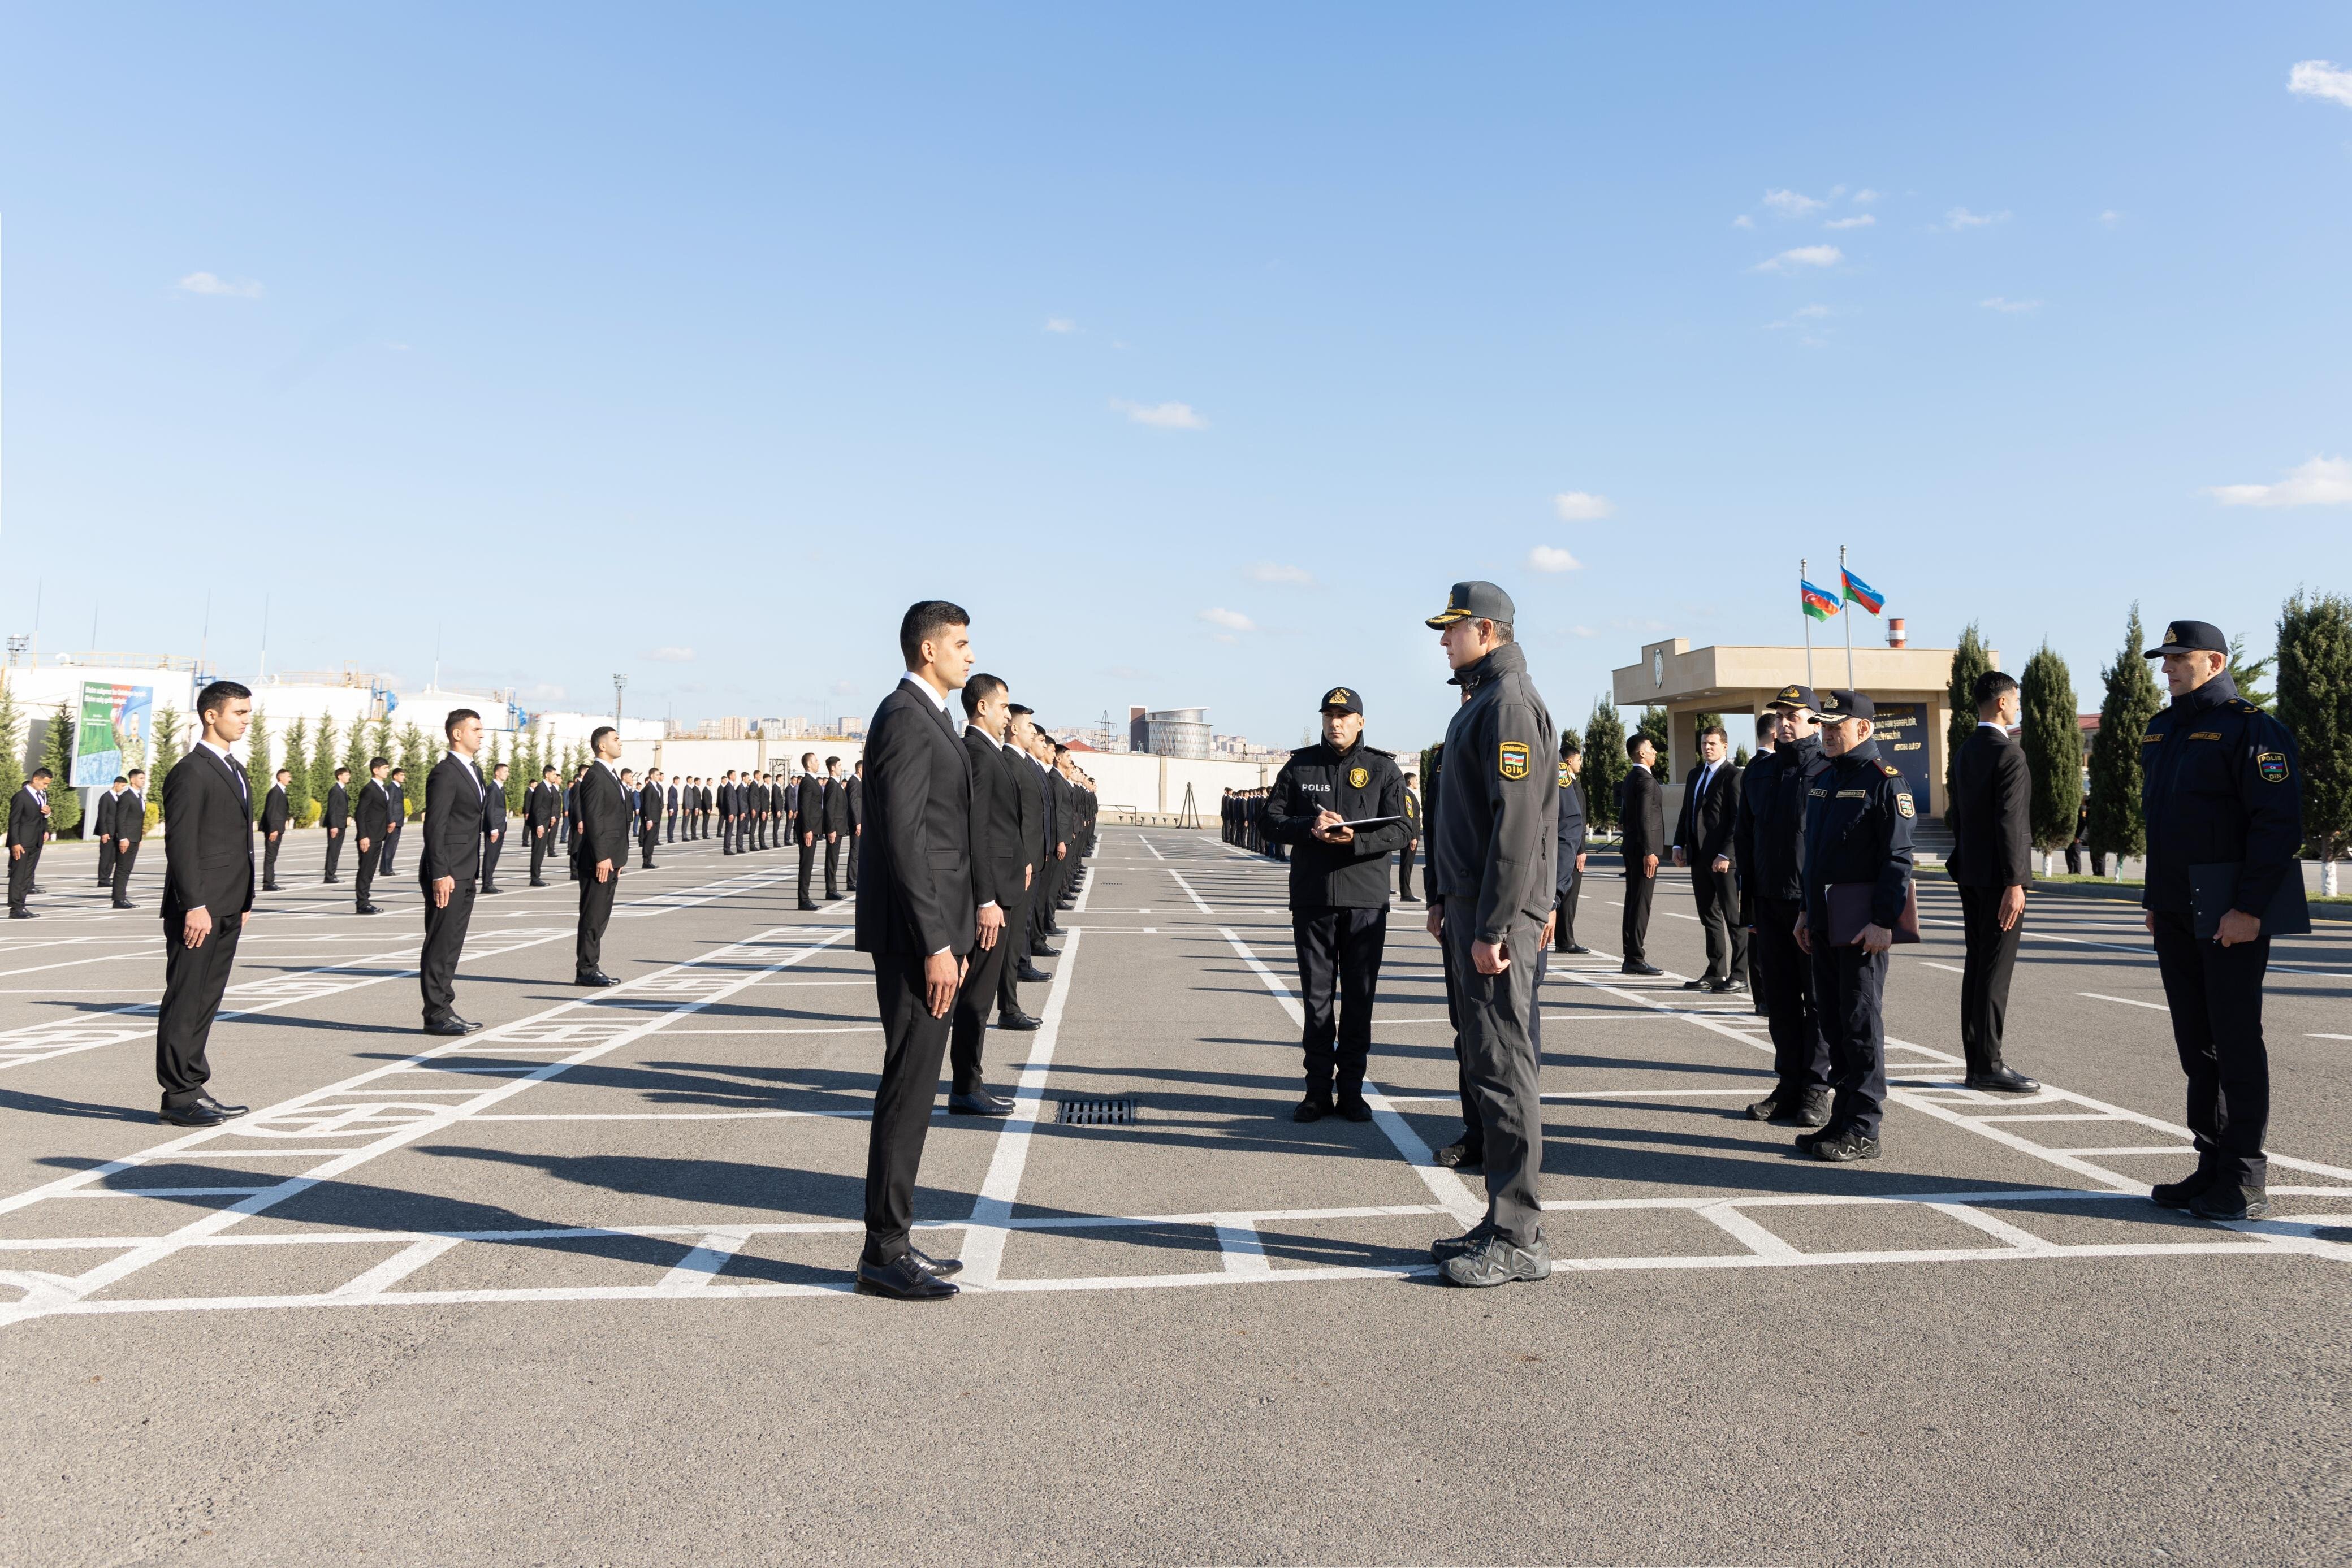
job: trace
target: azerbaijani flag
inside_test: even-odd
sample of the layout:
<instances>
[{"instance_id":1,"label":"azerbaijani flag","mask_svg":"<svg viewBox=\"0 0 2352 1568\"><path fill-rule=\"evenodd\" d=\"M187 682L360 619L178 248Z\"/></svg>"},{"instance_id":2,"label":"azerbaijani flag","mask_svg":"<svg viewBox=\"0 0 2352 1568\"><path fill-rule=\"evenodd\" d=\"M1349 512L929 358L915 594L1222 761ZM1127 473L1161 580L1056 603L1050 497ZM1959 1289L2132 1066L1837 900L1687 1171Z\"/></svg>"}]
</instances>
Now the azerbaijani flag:
<instances>
[{"instance_id":1,"label":"azerbaijani flag","mask_svg":"<svg viewBox=\"0 0 2352 1568\"><path fill-rule=\"evenodd\" d=\"M1880 614L1884 604L1884 596L1848 570L1842 570L1845 601L1859 604L1874 616Z\"/></svg>"},{"instance_id":2,"label":"azerbaijani flag","mask_svg":"<svg viewBox=\"0 0 2352 1568\"><path fill-rule=\"evenodd\" d=\"M1805 613L1819 621L1825 621L1838 612L1841 607L1839 600L1828 591L1801 578L1801 591L1802 605Z\"/></svg>"}]
</instances>

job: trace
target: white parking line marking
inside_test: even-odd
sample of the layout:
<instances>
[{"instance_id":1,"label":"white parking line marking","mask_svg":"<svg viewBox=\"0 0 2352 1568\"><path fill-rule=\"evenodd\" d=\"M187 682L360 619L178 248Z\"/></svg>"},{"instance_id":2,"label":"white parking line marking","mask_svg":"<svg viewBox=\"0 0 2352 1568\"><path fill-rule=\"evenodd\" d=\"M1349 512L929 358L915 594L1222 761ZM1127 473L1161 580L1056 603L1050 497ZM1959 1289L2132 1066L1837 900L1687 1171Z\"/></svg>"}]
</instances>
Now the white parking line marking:
<instances>
[{"instance_id":1,"label":"white parking line marking","mask_svg":"<svg viewBox=\"0 0 2352 1568\"><path fill-rule=\"evenodd\" d=\"M2151 1010L2169 1012L2167 1005L2099 993L2077 992L2077 996L2124 1005L2128 1005Z\"/></svg>"}]
</instances>

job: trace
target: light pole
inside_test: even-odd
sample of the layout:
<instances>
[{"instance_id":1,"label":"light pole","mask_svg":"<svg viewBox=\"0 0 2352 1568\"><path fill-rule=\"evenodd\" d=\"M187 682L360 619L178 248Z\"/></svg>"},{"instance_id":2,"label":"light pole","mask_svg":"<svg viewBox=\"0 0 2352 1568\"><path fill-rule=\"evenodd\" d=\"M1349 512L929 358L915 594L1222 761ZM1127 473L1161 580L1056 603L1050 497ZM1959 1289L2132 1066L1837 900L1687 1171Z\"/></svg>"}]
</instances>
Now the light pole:
<instances>
[{"instance_id":1,"label":"light pole","mask_svg":"<svg viewBox=\"0 0 2352 1568\"><path fill-rule=\"evenodd\" d=\"M627 675L616 672L612 677L615 694L614 716L616 727L621 718L623 707L623 694L627 682Z\"/></svg>"}]
</instances>

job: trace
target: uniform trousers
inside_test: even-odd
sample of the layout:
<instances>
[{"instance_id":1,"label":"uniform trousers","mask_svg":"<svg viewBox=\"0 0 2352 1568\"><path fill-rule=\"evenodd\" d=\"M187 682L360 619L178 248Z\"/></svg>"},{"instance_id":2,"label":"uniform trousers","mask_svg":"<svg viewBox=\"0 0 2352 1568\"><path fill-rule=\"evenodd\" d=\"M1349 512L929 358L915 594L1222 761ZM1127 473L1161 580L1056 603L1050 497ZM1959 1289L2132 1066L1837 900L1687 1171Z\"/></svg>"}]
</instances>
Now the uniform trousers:
<instances>
[{"instance_id":1,"label":"uniform trousers","mask_svg":"<svg viewBox=\"0 0 2352 1568\"><path fill-rule=\"evenodd\" d=\"M656 848L659 841L659 826L657 821L646 827L640 836L641 863L642 869L654 869L655 863L653 857Z\"/></svg>"},{"instance_id":2,"label":"uniform trousers","mask_svg":"<svg viewBox=\"0 0 2352 1568\"><path fill-rule=\"evenodd\" d=\"M976 946L969 956L969 965L950 1016L950 1065L952 1092L962 1094L977 1093L985 1087L982 1061L989 1014L997 1007L1004 974L1018 939L1011 910L1003 910L1007 921L993 946L984 949Z\"/></svg>"},{"instance_id":3,"label":"uniform trousers","mask_svg":"<svg viewBox=\"0 0 2352 1568\"><path fill-rule=\"evenodd\" d=\"M1697 915L1702 925L1707 963L1705 977L1719 983L1746 977L1748 936L1743 925L1736 920L1738 901L1733 875L1729 871L1715 872L1710 865L1694 865L1691 869Z\"/></svg>"},{"instance_id":4,"label":"uniform trousers","mask_svg":"<svg viewBox=\"0 0 2352 1568\"><path fill-rule=\"evenodd\" d=\"M355 908L364 909L371 902L372 886L381 862L380 845L374 845L361 852L358 858L355 880Z\"/></svg>"},{"instance_id":5,"label":"uniform trousers","mask_svg":"<svg viewBox=\"0 0 2352 1568\"><path fill-rule=\"evenodd\" d=\"M2180 1061L2188 1080L2186 1117L2203 1172L2242 1186L2266 1186L2266 1161L2263 1149L2270 1103L2269 1068L2262 1022L2263 987L2272 942L2268 936L2226 947L2214 941L2197 939L2189 915L2157 912L2154 940Z\"/></svg>"},{"instance_id":6,"label":"uniform trousers","mask_svg":"<svg viewBox=\"0 0 2352 1568\"><path fill-rule=\"evenodd\" d=\"M1051 921L1052 901L1051 869L1049 863L1037 871L1027 901L1026 931L1031 955L1039 956L1038 950L1047 946L1047 927Z\"/></svg>"},{"instance_id":7,"label":"uniform trousers","mask_svg":"<svg viewBox=\"0 0 2352 1568\"><path fill-rule=\"evenodd\" d=\"M116 840L110 833L99 838L98 845L97 884L101 887L110 886L111 882L111 863L115 852Z\"/></svg>"},{"instance_id":8,"label":"uniform trousers","mask_svg":"<svg viewBox=\"0 0 2352 1568\"><path fill-rule=\"evenodd\" d=\"M446 906L436 907L432 884L423 883L425 938L419 962L419 980L425 1022L429 1025L444 1022L454 1014L454 984L478 891L468 879L454 885Z\"/></svg>"},{"instance_id":9,"label":"uniform trousers","mask_svg":"<svg viewBox=\"0 0 2352 1568\"><path fill-rule=\"evenodd\" d=\"M500 830L499 837L494 839L485 834L480 851L481 869L480 886L485 892L495 886L495 871L506 837L506 830Z\"/></svg>"},{"instance_id":10,"label":"uniform trousers","mask_svg":"<svg viewBox=\"0 0 2352 1568\"><path fill-rule=\"evenodd\" d=\"M284 835L281 831L275 834L267 833L263 835L264 852L263 866L263 881L265 887L276 885L276 867Z\"/></svg>"},{"instance_id":11,"label":"uniform trousers","mask_svg":"<svg viewBox=\"0 0 2352 1568\"><path fill-rule=\"evenodd\" d=\"M397 844L398 833L396 830L387 833L380 847L379 861L379 870L382 874L390 875L395 873L394 859Z\"/></svg>"},{"instance_id":12,"label":"uniform trousers","mask_svg":"<svg viewBox=\"0 0 2352 1568\"><path fill-rule=\"evenodd\" d=\"M343 829L330 830L326 841L322 874L322 881L332 882L336 878L344 839L350 831L347 824Z\"/></svg>"},{"instance_id":13,"label":"uniform trousers","mask_svg":"<svg viewBox=\"0 0 2352 1568\"><path fill-rule=\"evenodd\" d=\"M534 886L543 882L543 868L553 833L550 831L533 832L530 841L530 880Z\"/></svg>"},{"instance_id":14,"label":"uniform trousers","mask_svg":"<svg viewBox=\"0 0 2352 1568\"><path fill-rule=\"evenodd\" d=\"M800 900L803 903L812 902L812 876L815 862L816 847L814 842L804 841L800 847L798 875L798 892Z\"/></svg>"},{"instance_id":15,"label":"uniform trousers","mask_svg":"<svg viewBox=\"0 0 2352 1568\"><path fill-rule=\"evenodd\" d=\"M1828 1048L1832 1102L1828 1130L1853 1130L1874 1140L1879 1137L1885 1092L1883 993L1889 965L1889 953L1869 954L1856 943L1832 948L1816 936L1811 971L1815 998ZM1829 928L1826 909L1815 909L1811 931L1824 935Z\"/></svg>"},{"instance_id":16,"label":"uniform trousers","mask_svg":"<svg viewBox=\"0 0 2352 1568\"><path fill-rule=\"evenodd\" d=\"M1465 1053L1460 1005L1454 951L1450 944L1440 941L1442 975L1452 1046L1457 1063L1457 1089L1465 1126L1461 1143L1465 1152L1465 1164L1477 1164L1483 1161L1484 1132L1475 1100L1472 1093Z\"/></svg>"},{"instance_id":17,"label":"uniform trousers","mask_svg":"<svg viewBox=\"0 0 2352 1568\"><path fill-rule=\"evenodd\" d=\"M23 846L26 852L21 858L15 855L13 844L9 849L8 903L12 909L25 907L36 878L37 868L44 845L37 841Z\"/></svg>"},{"instance_id":18,"label":"uniform trousers","mask_svg":"<svg viewBox=\"0 0 2352 1568\"><path fill-rule=\"evenodd\" d=\"M1794 925L1803 906L1797 901L1759 897L1755 899L1756 930L1750 950L1759 959L1759 988L1765 1002L1780 1093L1796 1094L1828 1087L1830 1053L1813 994L1811 959L1795 944Z\"/></svg>"},{"instance_id":19,"label":"uniform trousers","mask_svg":"<svg viewBox=\"0 0 2352 1568\"><path fill-rule=\"evenodd\" d=\"M873 957L878 1009L885 1031L885 1051L870 1127L865 1198L865 1262L888 1264L908 1251L915 1183L939 1086L941 1061L950 1036L950 1018L933 1018L926 1003L925 957L919 954L875 953Z\"/></svg>"},{"instance_id":20,"label":"uniform trousers","mask_svg":"<svg viewBox=\"0 0 2352 1568\"><path fill-rule=\"evenodd\" d=\"M1568 885L1559 896L1556 913L1555 948L1565 953L1575 946L1574 927L1577 908L1583 875L1571 870Z\"/></svg>"},{"instance_id":21,"label":"uniform trousers","mask_svg":"<svg viewBox=\"0 0 2352 1568\"><path fill-rule=\"evenodd\" d=\"M1656 881L1654 876L1645 876L1639 862L1629 857L1622 928L1622 956L1625 963L1646 962L1645 946L1646 933Z\"/></svg>"},{"instance_id":22,"label":"uniform trousers","mask_svg":"<svg viewBox=\"0 0 2352 1568\"><path fill-rule=\"evenodd\" d=\"M141 848L137 841L127 850L118 851L113 862L111 889L113 900L119 903L127 901L129 883Z\"/></svg>"},{"instance_id":23,"label":"uniform trousers","mask_svg":"<svg viewBox=\"0 0 2352 1568\"><path fill-rule=\"evenodd\" d=\"M677 840L679 813L674 809L667 813L666 837L665 841L675 842Z\"/></svg>"},{"instance_id":24,"label":"uniform trousers","mask_svg":"<svg viewBox=\"0 0 2352 1568\"><path fill-rule=\"evenodd\" d=\"M856 892L858 884L858 849L861 839L854 832L845 835L844 841L846 849L845 874L846 889L852 893Z\"/></svg>"},{"instance_id":25,"label":"uniform trousers","mask_svg":"<svg viewBox=\"0 0 2352 1568\"><path fill-rule=\"evenodd\" d=\"M174 922L165 922L166 973L156 1032L156 1072L164 1106L178 1109L202 1097L210 1074L206 1051L208 1036L228 983L243 926L243 916L215 917L212 930L199 947L188 948Z\"/></svg>"},{"instance_id":26,"label":"uniform trousers","mask_svg":"<svg viewBox=\"0 0 2352 1568\"><path fill-rule=\"evenodd\" d=\"M1004 934L998 946L1008 950L1000 967L996 1004L999 1015L1021 1010L1018 972L1029 957L1032 896L1026 891L1004 903L1005 922Z\"/></svg>"},{"instance_id":27,"label":"uniform trousers","mask_svg":"<svg viewBox=\"0 0 2352 1568\"><path fill-rule=\"evenodd\" d=\"M723 815L719 820L720 838L723 856L734 854L735 826L734 818Z\"/></svg>"},{"instance_id":28,"label":"uniform trousers","mask_svg":"<svg viewBox=\"0 0 2352 1568\"><path fill-rule=\"evenodd\" d=\"M1475 896L1447 897L1443 937L1453 967L1463 1070L1482 1134L1488 1203L1486 1223L1516 1246L1528 1246L1541 1235L1541 1217L1537 1190L1543 1154L1537 1044L1531 1030L1539 977L1540 925L1522 917L1512 920L1504 936L1512 962L1499 975L1480 975L1471 955L1476 934Z\"/></svg>"},{"instance_id":29,"label":"uniform trousers","mask_svg":"<svg viewBox=\"0 0 2352 1568\"><path fill-rule=\"evenodd\" d=\"M621 869L616 862L609 879L597 881L593 864L580 867L579 915L575 947L575 973L585 974L601 969L601 942L610 917Z\"/></svg>"},{"instance_id":30,"label":"uniform trousers","mask_svg":"<svg viewBox=\"0 0 2352 1568\"><path fill-rule=\"evenodd\" d=\"M1417 844L1415 841L1408 841L1399 852L1399 897L1409 902L1414 899L1412 883Z\"/></svg>"},{"instance_id":31,"label":"uniform trousers","mask_svg":"<svg viewBox=\"0 0 2352 1568\"><path fill-rule=\"evenodd\" d=\"M1307 1096L1328 1101L1336 1091L1342 1099L1360 1098L1371 1039L1371 1019L1385 943L1389 910L1381 907L1326 907L1292 910L1292 924L1301 989L1305 1078Z\"/></svg>"},{"instance_id":32,"label":"uniform trousers","mask_svg":"<svg viewBox=\"0 0 2352 1568\"><path fill-rule=\"evenodd\" d=\"M824 847L825 897L828 901L838 900L841 896L838 884L838 875L841 846L838 835L827 838Z\"/></svg>"},{"instance_id":33,"label":"uniform trousers","mask_svg":"<svg viewBox=\"0 0 2352 1568\"><path fill-rule=\"evenodd\" d=\"M1999 1070L2002 1065L2002 1044L2007 999L2021 938L2022 916L2004 933L1998 924L2004 887L1959 886L1965 954L1961 992L1960 1032L1968 1071L1972 1074Z\"/></svg>"}]
</instances>

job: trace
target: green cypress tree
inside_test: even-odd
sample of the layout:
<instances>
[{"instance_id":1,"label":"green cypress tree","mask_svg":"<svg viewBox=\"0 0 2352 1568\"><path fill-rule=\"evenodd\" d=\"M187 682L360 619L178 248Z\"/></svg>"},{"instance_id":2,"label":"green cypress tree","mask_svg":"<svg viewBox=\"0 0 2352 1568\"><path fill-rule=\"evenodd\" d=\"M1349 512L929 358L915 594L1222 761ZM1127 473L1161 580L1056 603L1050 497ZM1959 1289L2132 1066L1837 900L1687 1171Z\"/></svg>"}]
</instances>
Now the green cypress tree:
<instances>
[{"instance_id":1,"label":"green cypress tree","mask_svg":"<svg viewBox=\"0 0 2352 1568\"><path fill-rule=\"evenodd\" d=\"M2258 661L2249 661L2245 658L2242 637L2233 635L2230 640L2228 659L2225 673L2231 676L2242 698L2259 709L2269 711L2273 699L2272 694L2262 689L2261 684L2277 662L2275 654Z\"/></svg>"},{"instance_id":2,"label":"green cypress tree","mask_svg":"<svg viewBox=\"0 0 2352 1568\"><path fill-rule=\"evenodd\" d=\"M1644 706L1635 732L1649 736L1654 744L1662 768L1671 758L1671 716L1666 709L1652 706Z\"/></svg>"},{"instance_id":3,"label":"green cypress tree","mask_svg":"<svg viewBox=\"0 0 2352 1568\"><path fill-rule=\"evenodd\" d=\"M13 799L25 781L25 737L22 715L5 674L0 674L0 810L5 810L5 802Z\"/></svg>"},{"instance_id":4,"label":"green cypress tree","mask_svg":"<svg viewBox=\"0 0 2352 1568\"><path fill-rule=\"evenodd\" d=\"M2128 617L2125 643L2113 664L2101 671L2105 688L2099 727L2090 745L2087 846L2094 853L2121 859L2144 853L2147 846L2142 808L2141 742L2150 718L2163 705L2143 651L2148 645L2137 601Z\"/></svg>"},{"instance_id":5,"label":"green cypress tree","mask_svg":"<svg viewBox=\"0 0 2352 1568\"><path fill-rule=\"evenodd\" d=\"M71 786L75 721L70 705L61 703L49 722L44 740L42 760L53 772L48 794L50 831L59 840L77 835L81 815L80 797Z\"/></svg>"},{"instance_id":6,"label":"green cypress tree","mask_svg":"<svg viewBox=\"0 0 2352 1568\"><path fill-rule=\"evenodd\" d=\"M291 773L288 787L290 821L294 826L308 826L311 819L310 743L307 720L298 718L288 733L281 764Z\"/></svg>"},{"instance_id":7,"label":"green cypress tree","mask_svg":"<svg viewBox=\"0 0 2352 1568\"><path fill-rule=\"evenodd\" d=\"M313 745L309 772L309 788L311 798L319 804L322 814L333 785L333 771L339 760L336 749L336 724L331 713L321 717Z\"/></svg>"},{"instance_id":8,"label":"green cypress tree","mask_svg":"<svg viewBox=\"0 0 2352 1568\"><path fill-rule=\"evenodd\" d=\"M509 737L509 771L506 788L507 808L510 818L519 817L523 810L525 795L529 783L535 775L527 774L522 755L523 736L519 732Z\"/></svg>"},{"instance_id":9,"label":"green cypress tree","mask_svg":"<svg viewBox=\"0 0 2352 1568\"><path fill-rule=\"evenodd\" d=\"M381 756L391 761L398 760L398 754L394 747L393 727L390 720L388 716L375 721L373 727L371 757Z\"/></svg>"},{"instance_id":10,"label":"green cypress tree","mask_svg":"<svg viewBox=\"0 0 2352 1568\"><path fill-rule=\"evenodd\" d=\"M2032 780L2030 823L2035 847L2046 853L2064 849L2075 838L2082 802L2083 748L2074 694L2064 661L2045 643L2028 662L2020 682L2022 716L2021 737Z\"/></svg>"},{"instance_id":11,"label":"green cypress tree","mask_svg":"<svg viewBox=\"0 0 2352 1568\"><path fill-rule=\"evenodd\" d=\"M1945 750L1946 768L1946 799L1948 802L1957 796L1956 773L1958 754L1973 733L1977 720L1973 689L1978 677L1993 668L1976 623L1972 622L1964 631L1953 653L1948 692L1950 708Z\"/></svg>"},{"instance_id":12,"label":"green cypress tree","mask_svg":"<svg viewBox=\"0 0 2352 1568\"><path fill-rule=\"evenodd\" d=\"M405 820L414 820L422 810L426 779L432 764L424 732L412 721L402 727L399 737L399 765L405 770L404 789Z\"/></svg>"},{"instance_id":13,"label":"green cypress tree","mask_svg":"<svg viewBox=\"0 0 2352 1568\"><path fill-rule=\"evenodd\" d=\"M184 752L184 717L176 708L167 705L157 712L153 727L152 754L149 782L149 794L151 810L161 800L163 783Z\"/></svg>"},{"instance_id":14,"label":"green cypress tree","mask_svg":"<svg viewBox=\"0 0 2352 1568\"><path fill-rule=\"evenodd\" d=\"M375 753L370 750L367 740L367 727L364 721L355 721L351 730L341 764L350 770L349 788L354 792L372 779L370 764Z\"/></svg>"},{"instance_id":15,"label":"green cypress tree","mask_svg":"<svg viewBox=\"0 0 2352 1568\"><path fill-rule=\"evenodd\" d=\"M1583 737L1584 764L1580 781L1584 784L1588 814L1596 829L1615 825L1617 819L1616 788L1631 769L1625 751L1626 736L1620 713L1610 698L1597 699L1589 716Z\"/></svg>"},{"instance_id":16,"label":"green cypress tree","mask_svg":"<svg viewBox=\"0 0 2352 1568\"><path fill-rule=\"evenodd\" d=\"M247 767L252 807L257 821L273 781L273 747L265 712L256 704L246 737L248 749Z\"/></svg>"},{"instance_id":17,"label":"green cypress tree","mask_svg":"<svg viewBox=\"0 0 2352 1568\"><path fill-rule=\"evenodd\" d=\"M2352 835L2352 601L2341 595L2305 595L2300 589L2282 608L2277 642L2277 716L2294 736L2301 779L2303 822L2307 839L2322 859L2321 893L2336 894L2336 864Z\"/></svg>"}]
</instances>

